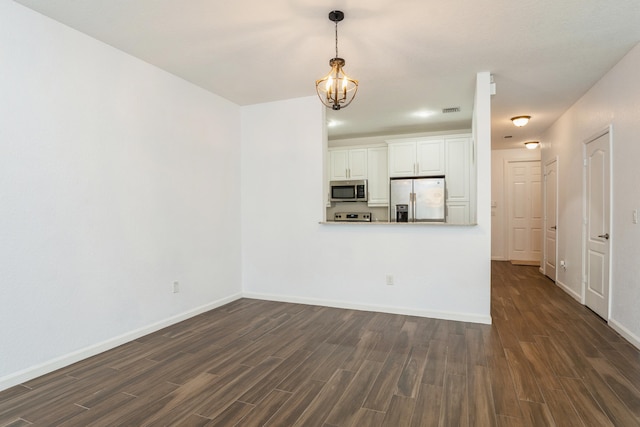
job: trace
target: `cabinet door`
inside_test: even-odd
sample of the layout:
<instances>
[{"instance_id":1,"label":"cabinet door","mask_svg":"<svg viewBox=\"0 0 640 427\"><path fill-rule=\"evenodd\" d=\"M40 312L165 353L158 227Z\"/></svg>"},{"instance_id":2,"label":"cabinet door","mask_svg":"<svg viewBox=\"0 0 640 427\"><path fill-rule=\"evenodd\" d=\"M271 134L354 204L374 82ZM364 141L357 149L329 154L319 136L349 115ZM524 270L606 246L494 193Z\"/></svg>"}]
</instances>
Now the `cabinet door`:
<instances>
[{"instance_id":1,"label":"cabinet door","mask_svg":"<svg viewBox=\"0 0 640 427\"><path fill-rule=\"evenodd\" d=\"M396 143L388 145L389 175L391 177L414 176L416 175L415 165L416 161L416 142L408 142Z\"/></svg>"},{"instance_id":2,"label":"cabinet door","mask_svg":"<svg viewBox=\"0 0 640 427\"><path fill-rule=\"evenodd\" d=\"M370 148L367 150L368 154L368 189L369 193L368 206L388 206L389 196L389 190L388 167L387 163L388 153L387 147L379 147L377 148Z\"/></svg>"},{"instance_id":3,"label":"cabinet door","mask_svg":"<svg viewBox=\"0 0 640 427\"><path fill-rule=\"evenodd\" d=\"M447 206L446 223L453 224L469 224L469 202L455 202L453 203L447 203L446 206Z\"/></svg>"},{"instance_id":4,"label":"cabinet door","mask_svg":"<svg viewBox=\"0 0 640 427\"><path fill-rule=\"evenodd\" d=\"M329 152L330 166L330 180L343 180L348 179L348 171L349 155L348 150L332 150Z\"/></svg>"},{"instance_id":5,"label":"cabinet door","mask_svg":"<svg viewBox=\"0 0 640 427\"><path fill-rule=\"evenodd\" d=\"M445 156L444 139L420 141L416 142L416 159L417 175L422 176L445 175Z\"/></svg>"},{"instance_id":6,"label":"cabinet door","mask_svg":"<svg viewBox=\"0 0 640 427\"><path fill-rule=\"evenodd\" d=\"M349 152L349 160L347 177L350 179L367 179L368 174L367 171L367 149L350 149Z\"/></svg>"},{"instance_id":7,"label":"cabinet door","mask_svg":"<svg viewBox=\"0 0 640 427\"><path fill-rule=\"evenodd\" d=\"M469 201L470 152L470 138L458 138L446 140L446 178L447 202L460 201Z\"/></svg>"}]
</instances>

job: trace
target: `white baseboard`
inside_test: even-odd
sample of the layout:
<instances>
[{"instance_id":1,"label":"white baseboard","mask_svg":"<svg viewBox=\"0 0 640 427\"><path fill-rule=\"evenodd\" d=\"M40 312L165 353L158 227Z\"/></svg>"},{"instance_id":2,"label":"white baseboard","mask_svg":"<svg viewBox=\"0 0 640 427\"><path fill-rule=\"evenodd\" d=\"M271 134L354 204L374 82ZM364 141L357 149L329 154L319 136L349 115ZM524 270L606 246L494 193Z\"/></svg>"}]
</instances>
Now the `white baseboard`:
<instances>
[{"instance_id":1,"label":"white baseboard","mask_svg":"<svg viewBox=\"0 0 640 427\"><path fill-rule=\"evenodd\" d=\"M627 340L634 346L640 350L640 338L634 334L621 324L614 319L609 319L608 324L615 330Z\"/></svg>"},{"instance_id":2,"label":"white baseboard","mask_svg":"<svg viewBox=\"0 0 640 427\"><path fill-rule=\"evenodd\" d=\"M556 281L556 284L577 301L583 304L582 300L582 296L569 287L563 283L559 281Z\"/></svg>"},{"instance_id":3,"label":"white baseboard","mask_svg":"<svg viewBox=\"0 0 640 427\"><path fill-rule=\"evenodd\" d=\"M243 297L272 301L303 304L310 305L366 311L380 312L393 314L397 314L457 321L486 324L491 324L492 320L490 315L485 316L471 314L423 310L401 307L396 307L354 303L350 302L287 296L247 292L243 292Z\"/></svg>"},{"instance_id":4,"label":"white baseboard","mask_svg":"<svg viewBox=\"0 0 640 427\"><path fill-rule=\"evenodd\" d=\"M149 325L126 333L121 335L59 357L43 363L0 378L0 391L25 382L90 357L111 349L174 324L242 298L242 294L238 293L215 301Z\"/></svg>"}]
</instances>

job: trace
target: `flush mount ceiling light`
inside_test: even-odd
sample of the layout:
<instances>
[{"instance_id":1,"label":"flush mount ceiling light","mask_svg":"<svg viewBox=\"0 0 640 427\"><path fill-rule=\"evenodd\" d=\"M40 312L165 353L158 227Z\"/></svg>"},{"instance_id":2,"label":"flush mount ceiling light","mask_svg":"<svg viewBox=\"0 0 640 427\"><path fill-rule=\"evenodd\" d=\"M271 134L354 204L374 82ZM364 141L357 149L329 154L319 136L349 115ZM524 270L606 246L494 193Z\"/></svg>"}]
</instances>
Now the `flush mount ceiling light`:
<instances>
[{"instance_id":1,"label":"flush mount ceiling light","mask_svg":"<svg viewBox=\"0 0 640 427\"><path fill-rule=\"evenodd\" d=\"M529 142L525 142L524 144L527 149L534 149L538 147L539 145L539 141L527 141Z\"/></svg>"},{"instance_id":2,"label":"flush mount ceiling light","mask_svg":"<svg viewBox=\"0 0 640 427\"><path fill-rule=\"evenodd\" d=\"M335 57L330 60L331 71L324 77L316 81L316 91L322 103L326 106L335 110L339 110L346 107L351 103L355 96L358 88L358 81L347 76L344 72L343 68L346 61L338 56L338 23L344 19L344 12L336 10L330 12L328 16L331 21L335 23L335 40L336 52Z\"/></svg>"},{"instance_id":3,"label":"flush mount ceiling light","mask_svg":"<svg viewBox=\"0 0 640 427\"><path fill-rule=\"evenodd\" d=\"M515 116L517 117L513 117L509 120L511 120L515 126L520 127L524 126L528 123L531 118L531 116Z\"/></svg>"}]
</instances>

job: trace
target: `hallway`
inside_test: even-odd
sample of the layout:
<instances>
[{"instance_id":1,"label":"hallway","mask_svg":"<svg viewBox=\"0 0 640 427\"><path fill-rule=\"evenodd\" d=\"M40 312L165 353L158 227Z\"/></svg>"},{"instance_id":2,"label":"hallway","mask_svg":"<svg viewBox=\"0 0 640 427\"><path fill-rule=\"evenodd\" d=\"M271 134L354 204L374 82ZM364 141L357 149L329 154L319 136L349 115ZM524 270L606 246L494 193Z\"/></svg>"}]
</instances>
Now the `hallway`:
<instances>
[{"instance_id":1,"label":"hallway","mask_svg":"<svg viewBox=\"0 0 640 427\"><path fill-rule=\"evenodd\" d=\"M536 420L532 425L552 425L551 415L559 426L601 425L630 426L640 425L640 352L609 327L599 317L576 301L538 272L538 267L514 266L507 262L492 262L492 312L493 324L487 346L491 360L493 392L497 413ZM519 425L513 419L509 425ZM502 380L505 390L501 391ZM506 376L501 379L501 371Z\"/></svg>"}]
</instances>

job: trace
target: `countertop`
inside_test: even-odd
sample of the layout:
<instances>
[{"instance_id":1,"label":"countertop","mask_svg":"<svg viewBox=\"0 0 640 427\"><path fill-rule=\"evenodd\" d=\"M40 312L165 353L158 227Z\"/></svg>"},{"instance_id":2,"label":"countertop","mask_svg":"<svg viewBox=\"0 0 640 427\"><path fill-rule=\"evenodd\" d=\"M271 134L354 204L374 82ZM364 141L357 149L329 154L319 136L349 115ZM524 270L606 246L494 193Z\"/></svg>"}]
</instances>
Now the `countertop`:
<instances>
[{"instance_id":1,"label":"countertop","mask_svg":"<svg viewBox=\"0 0 640 427\"><path fill-rule=\"evenodd\" d=\"M346 221L320 221L319 224L328 225L359 225L357 226L366 225L381 225L404 226L476 226L478 223L458 224L442 222L401 222L375 221L368 222L352 221L354 222Z\"/></svg>"}]
</instances>

